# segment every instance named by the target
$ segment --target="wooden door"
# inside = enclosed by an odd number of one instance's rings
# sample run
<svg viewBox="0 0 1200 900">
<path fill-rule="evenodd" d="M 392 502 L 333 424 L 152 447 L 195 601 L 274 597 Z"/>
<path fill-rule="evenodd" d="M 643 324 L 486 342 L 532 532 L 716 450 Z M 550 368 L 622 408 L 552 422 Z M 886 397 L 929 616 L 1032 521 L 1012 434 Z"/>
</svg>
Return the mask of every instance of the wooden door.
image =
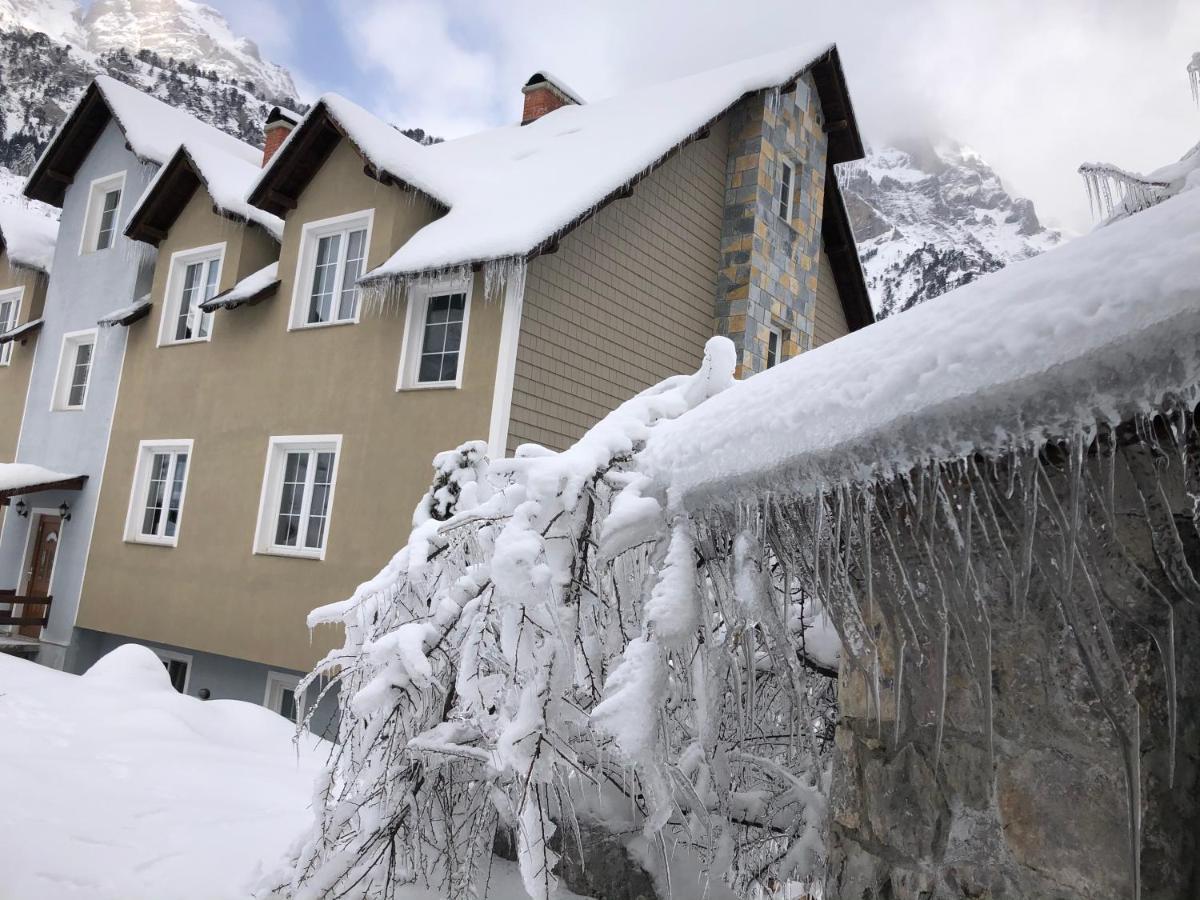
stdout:
<svg viewBox="0 0 1200 900">
<path fill-rule="evenodd" d="M 50 585 L 59 539 L 62 519 L 55 516 L 42 516 L 37 520 L 31 557 L 29 574 L 25 594 L 32 597 L 46 597 L 50 595 Z M 28 625 L 20 627 L 20 634 L 35 638 L 40 636 L 40 627 L 35 625 Z M 44 608 L 40 606 L 27 606 L 31 614 L 41 614 Z"/>
</svg>

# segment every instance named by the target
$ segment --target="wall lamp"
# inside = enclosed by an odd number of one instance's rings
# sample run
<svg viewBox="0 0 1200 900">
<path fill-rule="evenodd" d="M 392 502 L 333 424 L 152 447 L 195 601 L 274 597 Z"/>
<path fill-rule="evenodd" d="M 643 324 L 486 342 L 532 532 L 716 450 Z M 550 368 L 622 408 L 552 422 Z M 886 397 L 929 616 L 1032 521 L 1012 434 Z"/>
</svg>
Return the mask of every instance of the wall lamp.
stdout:
<svg viewBox="0 0 1200 900">
<path fill-rule="evenodd" d="M 69 521 L 71 518 L 70 508 L 66 502 L 63 502 L 58 508 L 61 521 Z"/>
<path fill-rule="evenodd" d="M 14 505 L 14 510 L 19 517 L 28 517 L 30 513 L 28 506 L 23 499 L 19 499 Z"/>
</svg>

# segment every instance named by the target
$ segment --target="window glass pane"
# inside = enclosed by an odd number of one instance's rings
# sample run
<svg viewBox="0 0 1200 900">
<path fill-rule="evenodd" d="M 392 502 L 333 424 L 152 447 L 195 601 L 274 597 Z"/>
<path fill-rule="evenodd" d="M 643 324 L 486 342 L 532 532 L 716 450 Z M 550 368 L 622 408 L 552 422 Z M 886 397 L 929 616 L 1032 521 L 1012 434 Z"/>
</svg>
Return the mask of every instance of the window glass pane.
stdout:
<svg viewBox="0 0 1200 900">
<path fill-rule="evenodd" d="M 199 309 L 199 305 L 215 296 L 218 289 L 218 277 L 220 265 L 220 259 L 216 258 L 208 261 L 204 290 L 202 296 L 196 298 L 196 307 L 193 311 L 197 318 L 196 333 L 199 338 L 206 338 L 210 330 L 212 314 Z"/>
<path fill-rule="evenodd" d="M 784 163 L 781 167 L 780 185 L 778 203 L 778 214 L 785 219 L 789 218 L 789 209 L 792 190 L 792 185 L 793 171 L 791 166 Z"/>
<path fill-rule="evenodd" d="M 285 459 L 280 504 L 275 537 L 275 544 L 281 546 L 296 546 L 300 531 L 303 500 L 310 455 L 307 451 L 287 452 Z"/>
<path fill-rule="evenodd" d="M 431 297 L 428 301 L 417 380 L 421 383 L 433 383 L 453 381 L 457 378 L 459 356 L 462 340 L 462 329 L 465 313 L 466 294 L 460 293 Z"/>
<path fill-rule="evenodd" d="M 182 292 L 179 303 L 176 321 L 175 340 L 179 341 L 191 339 L 193 335 L 193 308 L 196 303 L 202 275 L 204 267 L 204 263 L 194 263 L 186 267 Z"/>
<path fill-rule="evenodd" d="M 83 406 L 90 369 L 93 345 L 89 342 L 77 344 L 67 401 L 67 405 L 71 407 Z"/>
<path fill-rule="evenodd" d="M 143 535 L 154 536 L 158 534 L 162 511 L 170 457 L 167 453 L 154 453 L 151 459 L 145 506 L 141 531 Z"/>
<path fill-rule="evenodd" d="M 361 229 L 348 233 L 346 256 L 340 289 L 338 320 L 351 319 L 355 315 L 358 297 L 356 282 L 362 273 L 366 252 L 366 229 Z"/>
<path fill-rule="evenodd" d="M 769 368 L 774 366 L 778 360 L 779 346 L 779 335 L 772 330 L 769 334 L 766 361 L 766 367 Z"/>
<path fill-rule="evenodd" d="M 171 683 L 176 691 L 182 693 L 186 684 L 188 668 L 188 662 L 181 660 L 171 659 L 162 661 L 168 675 Z"/>
<path fill-rule="evenodd" d="M 104 250 L 111 246 L 113 241 L 116 222 L 116 212 L 120 199 L 121 194 L 120 190 L 115 190 L 105 193 L 102 210 L 100 218 L 96 245 L 98 250 Z"/>
<path fill-rule="evenodd" d="M 281 687 L 280 706 L 279 713 L 286 718 L 292 721 L 296 720 L 296 702 L 294 690 L 289 688 Z"/>
<path fill-rule="evenodd" d="M 306 528 L 305 546 L 312 549 L 320 549 L 323 545 L 328 512 L 328 503 L 332 480 L 334 457 L 333 452 L 317 452 L 313 480 L 313 486 L 309 509 L 309 517 Z"/>
<path fill-rule="evenodd" d="M 335 288 L 335 282 L 341 238 L 340 233 L 320 238 L 318 242 L 307 321 L 309 323 L 326 322 L 330 320 Z"/>
<path fill-rule="evenodd" d="M 181 503 L 184 483 L 185 483 L 188 458 L 187 453 L 177 453 L 175 457 L 175 464 L 165 525 L 164 534 L 169 537 L 175 536 L 177 530 Z"/>
</svg>

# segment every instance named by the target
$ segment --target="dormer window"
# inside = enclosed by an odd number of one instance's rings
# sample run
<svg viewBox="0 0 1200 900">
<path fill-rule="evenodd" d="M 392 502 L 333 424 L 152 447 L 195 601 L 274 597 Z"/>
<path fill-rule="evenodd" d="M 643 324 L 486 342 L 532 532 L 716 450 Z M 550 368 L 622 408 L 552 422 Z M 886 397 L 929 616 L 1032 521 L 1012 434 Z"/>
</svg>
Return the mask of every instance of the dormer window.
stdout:
<svg viewBox="0 0 1200 900">
<path fill-rule="evenodd" d="M 776 198 L 778 215 L 786 222 L 791 223 L 792 217 L 792 209 L 795 181 L 795 166 L 787 160 L 781 160 L 778 189 L 778 193 Z"/>
<path fill-rule="evenodd" d="M 216 294 L 219 285 L 222 263 L 226 245 L 223 243 L 179 252 L 172 255 L 168 275 L 159 341 L 160 345 L 185 343 L 210 340 L 213 315 L 202 310 L 199 305 Z"/>
<path fill-rule="evenodd" d="M 105 250 L 113 246 L 117 237 L 120 218 L 120 212 L 125 176 L 123 172 L 92 181 L 90 188 L 81 241 L 80 254 L 87 254 Z"/>
<path fill-rule="evenodd" d="M 360 293 L 356 283 L 365 270 L 374 210 L 304 224 L 290 327 L 297 328 L 358 322 Z"/>
</svg>

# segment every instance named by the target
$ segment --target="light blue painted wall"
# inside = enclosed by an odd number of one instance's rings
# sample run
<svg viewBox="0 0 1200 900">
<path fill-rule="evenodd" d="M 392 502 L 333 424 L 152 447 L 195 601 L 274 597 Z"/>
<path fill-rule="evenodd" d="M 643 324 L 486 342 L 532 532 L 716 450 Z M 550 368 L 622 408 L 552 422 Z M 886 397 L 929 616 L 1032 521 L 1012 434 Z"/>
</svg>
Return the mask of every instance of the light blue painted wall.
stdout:
<svg viewBox="0 0 1200 900">
<path fill-rule="evenodd" d="M 50 587 L 53 598 L 49 624 L 41 637 L 52 645 L 39 660 L 61 668 L 75 621 L 123 361 L 126 337 L 125 328 L 100 329 L 83 411 L 50 411 L 64 334 L 96 327 L 98 318 L 129 303 L 149 289 L 154 253 L 151 247 L 119 236 L 108 250 L 80 255 L 81 238 L 92 181 L 124 171 L 125 177 L 118 231 L 123 231 L 131 209 L 153 175 L 154 167 L 140 162 L 127 148 L 123 134 L 111 120 L 79 169 L 65 195 L 53 268 L 45 303 L 44 324 L 38 336 L 16 459 L 64 473 L 90 476 L 82 492 L 31 494 L 23 499 L 33 508 L 55 508 L 65 500 L 71 507 L 71 521 L 65 522 Z M 35 517 L 5 516 L 0 537 L 0 587 L 19 587 L 30 529 Z"/>
</svg>

